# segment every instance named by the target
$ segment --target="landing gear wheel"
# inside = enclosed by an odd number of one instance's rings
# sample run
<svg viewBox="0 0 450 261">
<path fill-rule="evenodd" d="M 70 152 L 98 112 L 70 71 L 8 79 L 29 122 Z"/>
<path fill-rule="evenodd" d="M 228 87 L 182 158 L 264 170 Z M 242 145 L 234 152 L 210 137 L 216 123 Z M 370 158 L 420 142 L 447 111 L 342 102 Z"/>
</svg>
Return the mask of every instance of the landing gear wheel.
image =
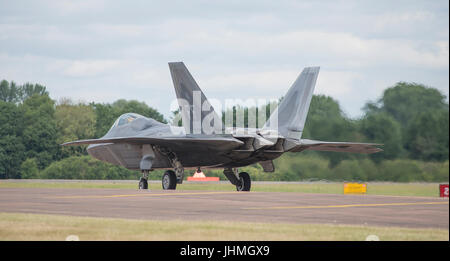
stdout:
<svg viewBox="0 0 450 261">
<path fill-rule="evenodd" d="M 148 189 L 148 183 L 146 179 L 145 178 L 141 178 L 139 182 L 139 189 Z"/>
<path fill-rule="evenodd" d="M 162 188 L 165 190 L 175 190 L 176 188 L 177 182 L 177 178 L 175 172 L 169 170 L 165 172 L 162 178 Z"/>
<path fill-rule="evenodd" d="M 237 191 L 250 191 L 251 185 L 251 180 L 249 174 L 245 172 L 241 172 L 240 174 L 239 172 L 239 176 L 240 184 L 238 185 L 236 185 Z"/>
</svg>

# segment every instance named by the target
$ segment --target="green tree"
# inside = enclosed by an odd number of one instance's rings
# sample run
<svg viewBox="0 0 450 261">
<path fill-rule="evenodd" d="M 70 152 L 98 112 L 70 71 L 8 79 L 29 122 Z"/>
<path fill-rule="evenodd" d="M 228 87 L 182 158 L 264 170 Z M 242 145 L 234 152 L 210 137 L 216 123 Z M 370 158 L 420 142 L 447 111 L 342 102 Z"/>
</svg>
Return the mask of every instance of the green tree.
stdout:
<svg viewBox="0 0 450 261">
<path fill-rule="evenodd" d="M 34 96 L 32 95 L 37 95 L 41 96 L 46 95 L 48 96 L 50 94 L 46 91 L 46 87 L 42 85 L 37 84 L 25 83 L 25 84 L 20 86 L 19 88 L 18 95 L 19 101 L 23 102 L 24 101 L 30 97 Z"/>
<path fill-rule="evenodd" d="M 39 170 L 37 162 L 38 161 L 34 158 L 29 158 L 24 161 L 23 162 L 20 167 L 21 177 L 23 179 L 34 179 L 39 178 Z"/>
<path fill-rule="evenodd" d="M 314 95 L 312 98 L 302 138 L 332 141 L 360 141 L 364 138 L 359 132 L 357 122 L 347 118 L 341 109 L 338 102 L 329 96 L 321 95 Z M 319 155 L 330 160 L 331 166 L 336 166 L 341 160 L 359 157 L 361 157 L 354 154 L 329 152 L 307 152 L 308 154 Z"/>
<path fill-rule="evenodd" d="M 358 135 L 358 130 L 356 122 L 348 119 L 344 114 L 340 108 L 339 103 L 329 96 L 319 95 L 314 95 L 311 101 L 311 105 L 308 114 L 303 134 L 303 138 L 326 140 L 339 140 L 343 141 L 350 140 L 361 139 L 361 135 Z"/>
<path fill-rule="evenodd" d="M 380 170 L 382 178 L 381 180 L 387 180 L 397 182 L 407 182 L 420 181 L 424 181 L 423 174 L 418 162 L 410 160 L 404 159 L 400 159 L 396 160 L 392 160 L 384 161 L 381 163 Z"/>
<path fill-rule="evenodd" d="M 11 135 L 7 135 L 5 136 L 0 136 L 0 178 L 5 179 L 15 179 L 20 178 L 20 166 L 25 157 L 25 148 L 23 144 L 21 139 L 17 136 Z"/>
<path fill-rule="evenodd" d="M 379 162 L 382 159 L 393 159 L 398 157 L 402 152 L 402 144 L 401 127 L 399 123 L 394 119 L 386 113 L 370 113 L 363 118 L 360 123 L 361 132 L 367 137 L 368 141 L 371 142 L 381 143 L 384 144 L 383 148 L 383 152 L 372 154 L 371 157 Z"/>
<path fill-rule="evenodd" d="M 8 102 L 0 101 L 0 178 L 20 178 L 20 165 L 25 156 L 25 148 L 21 139 L 23 124 L 22 115 L 17 107 L 14 103 Z"/>
<path fill-rule="evenodd" d="M 437 89 L 425 86 L 425 85 L 416 83 L 398 82 L 396 85 L 385 90 L 381 99 L 378 101 L 377 108 L 387 113 L 400 122 L 402 126 L 406 126 L 420 113 L 427 111 L 432 112 L 443 109 L 448 109 L 448 105 L 445 100 L 446 97 Z"/>
<path fill-rule="evenodd" d="M 19 107 L 23 116 L 23 123 L 24 127 L 22 135 L 23 143 L 26 149 L 26 158 L 37 158 L 39 168 L 42 169 L 49 165 L 53 160 L 57 158 L 57 155 L 60 149 L 57 140 L 57 128 L 56 121 L 54 117 L 55 110 L 54 103 L 47 95 L 39 95 L 35 94 L 24 101 Z"/>
<path fill-rule="evenodd" d="M 76 140 L 94 138 L 96 122 L 96 115 L 92 106 L 80 103 L 75 105 L 70 99 L 61 99 L 58 103 L 55 110 L 55 117 L 58 134 L 57 143 L 60 144 L 67 142 Z M 62 147 L 60 158 L 75 155 L 86 155 L 86 146 L 70 146 L 66 147 Z"/>
<path fill-rule="evenodd" d="M 366 181 L 368 178 L 368 176 L 364 169 L 361 168 L 358 161 L 356 160 L 344 160 L 338 165 L 333 169 L 334 177 L 336 180 L 343 181 Z"/>
<path fill-rule="evenodd" d="M 409 150 L 411 158 L 416 159 L 427 160 L 425 161 L 436 160 L 443 161 L 448 160 L 449 156 L 449 110 L 439 110 L 434 112 L 426 111 L 416 116 L 416 117 L 408 127 L 405 139 L 405 147 Z"/>
<path fill-rule="evenodd" d="M 22 132 L 23 124 L 23 116 L 17 105 L 13 103 L 0 101 L 0 137 L 8 135 L 13 135 L 20 136 Z"/>
<path fill-rule="evenodd" d="M 24 83 L 26 84 L 18 86 L 13 82 L 9 83 L 9 82 L 3 79 L 0 83 L 0 100 L 7 102 L 17 103 L 18 102 L 22 102 L 28 98 L 36 94 L 39 95 L 48 95 L 48 92 L 46 91 L 46 87 L 38 84 Z"/>
<path fill-rule="evenodd" d="M 438 90 L 421 84 L 413 83 L 399 82 L 396 85 L 385 90 L 382 97 L 375 103 L 372 102 L 365 105 L 365 110 L 367 115 L 379 113 L 384 113 L 389 115 L 401 124 L 402 147 L 407 150 L 409 157 L 417 159 L 430 160 L 444 160 L 448 159 L 448 131 L 449 119 L 448 115 L 449 107 L 445 96 Z"/>
<path fill-rule="evenodd" d="M 18 97 L 19 93 L 18 88 L 14 82 L 9 83 L 8 81 L 4 80 L 3 79 L 0 83 L 0 100 L 6 102 L 10 102 L 14 103 L 18 101 Z"/>
<path fill-rule="evenodd" d="M 105 135 L 112 125 L 116 119 L 117 118 L 115 114 L 113 112 L 111 104 L 90 103 L 93 108 L 96 115 L 95 132 L 95 138 L 99 138 Z"/>
</svg>

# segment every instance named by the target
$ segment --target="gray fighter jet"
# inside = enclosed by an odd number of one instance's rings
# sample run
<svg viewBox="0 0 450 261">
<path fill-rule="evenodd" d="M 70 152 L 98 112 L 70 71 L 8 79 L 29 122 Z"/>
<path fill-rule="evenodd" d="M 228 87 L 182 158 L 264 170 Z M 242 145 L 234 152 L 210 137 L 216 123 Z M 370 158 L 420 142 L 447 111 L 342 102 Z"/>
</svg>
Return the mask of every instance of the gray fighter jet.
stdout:
<svg viewBox="0 0 450 261">
<path fill-rule="evenodd" d="M 249 173 L 237 171 L 239 167 L 259 163 L 265 172 L 274 172 L 273 160 L 287 152 L 300 152 L 306 150 L 343 152 L 372 153 L 382 151 L 377 146 L 382 144 L 320 141 L 301 138 L 318 73 L 320 67 L 310 67 L 304 69 L 262 128 L 223 128 L 221 119 L 209 102 L 183 62 L 168 63 L 175 89 L 182 118 L 183 127 L 172 126 L 134 113 L 126 113 L 119 117 L 105 136 L 99 139 L 82 140 L 64 143 L 63 146 L 89 144 L 87 150 L 90 155 L 97 159 L 142 172 L 142 177 L 139 182 L 139 189 L 147 189 L 149 172 L 156 169 L 166 169 L 162 179 L 163 190 L 174 189 L 183 182 L 185 169 L 195 169 L 220 168 L 231 183 L 240 191 L 250 191 L 251 181 Z"/>
</svg>

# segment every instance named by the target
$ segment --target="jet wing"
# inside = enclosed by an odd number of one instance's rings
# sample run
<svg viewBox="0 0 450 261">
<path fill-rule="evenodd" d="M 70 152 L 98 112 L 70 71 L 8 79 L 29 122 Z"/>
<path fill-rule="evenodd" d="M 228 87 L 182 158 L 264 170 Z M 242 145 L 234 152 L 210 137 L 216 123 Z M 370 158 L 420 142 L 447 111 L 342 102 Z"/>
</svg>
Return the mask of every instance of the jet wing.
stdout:
<svg viewBox="0 0 450 261">
<path fill-rule="evenodd" d="M 335 142 L 321 141 L 305 139 L 301 139 L 299 144 L 293 147 L 289 152 L 299 152 L 304 150 L 327 151 L 341 152 L 364 153 L 369 154 L 378 152 L 383 150 L 375 146 L 382 146 L 382 144 L 368 143 L 343 142 Z"/>
<path fill-rule="evenodd" d="M 115 144 L 119 143 L 138 144 L 147 144 L 158 145 L 171 148 L 178 147 L 188 148 L 191 147 L 206 147 L 210 149 L 221 150 L 232 150 L 244 144 L 243 142 L 230 136 L 231 137 L 221 136 L 203 136 L 188 135 L 184 136 L 160 136 L 144 137 L 140 136 L 130 137 L 118 137 L 110 138 L 90 139 L 74 141 L 61 144 L 63 146 L 70 146 L 94 144 Z"/>
</svg>

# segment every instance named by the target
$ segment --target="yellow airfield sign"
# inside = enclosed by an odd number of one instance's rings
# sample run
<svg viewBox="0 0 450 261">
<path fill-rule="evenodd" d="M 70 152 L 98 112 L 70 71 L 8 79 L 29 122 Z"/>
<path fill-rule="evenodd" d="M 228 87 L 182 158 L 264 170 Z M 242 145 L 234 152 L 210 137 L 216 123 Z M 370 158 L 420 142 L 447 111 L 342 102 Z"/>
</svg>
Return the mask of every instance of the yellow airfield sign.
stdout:
<svg viewBox="0 0 450 261">
<path fill-rule="evenodd" d="M 344 183 L 344 194 L 366 194 L 367 190 L 367 184 L 355 183 Z"/>
</svg>

